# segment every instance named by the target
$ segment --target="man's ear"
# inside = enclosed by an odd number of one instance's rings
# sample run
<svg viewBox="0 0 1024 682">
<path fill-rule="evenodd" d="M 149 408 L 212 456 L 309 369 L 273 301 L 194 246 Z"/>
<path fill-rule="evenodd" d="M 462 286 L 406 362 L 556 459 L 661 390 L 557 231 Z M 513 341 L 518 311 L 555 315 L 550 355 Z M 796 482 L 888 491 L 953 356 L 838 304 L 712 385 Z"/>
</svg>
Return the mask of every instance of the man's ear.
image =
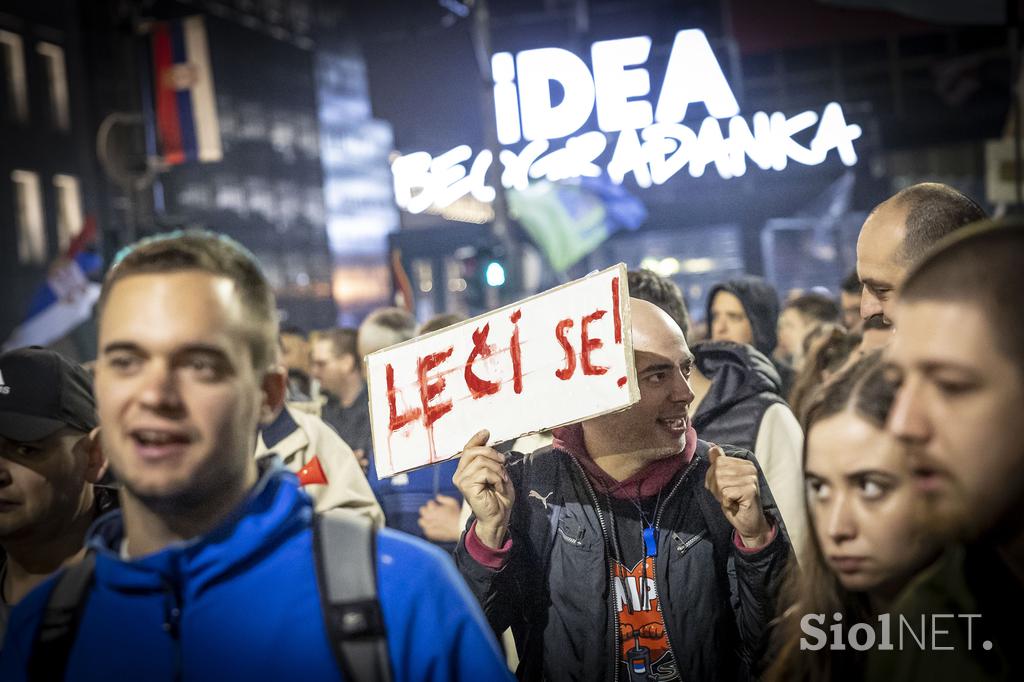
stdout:
<svg viewBox="0 0 1024 682">
<path fill-rule="evenodd" d="M 106 473 L 109 463 L 102 450 L 100 439 L 100 431 L 101 427 L 98 426 L 90 432 L 82 437 L 76 445 L 76 448 L 81 447 L 86 451 L 87 459 L 87 463 L 85 475 L 86 481 L 93 484 L 98 483 Z"/>
<path fill-rule="evenodd" d="M 287 392 L 287 372 L 282 366 L 274 366 L 265 373 L 261 384 L 262 402 L 260 413 L 260 424 L 270 424 L 278 414 L 284 405 Z"/>
</svg>

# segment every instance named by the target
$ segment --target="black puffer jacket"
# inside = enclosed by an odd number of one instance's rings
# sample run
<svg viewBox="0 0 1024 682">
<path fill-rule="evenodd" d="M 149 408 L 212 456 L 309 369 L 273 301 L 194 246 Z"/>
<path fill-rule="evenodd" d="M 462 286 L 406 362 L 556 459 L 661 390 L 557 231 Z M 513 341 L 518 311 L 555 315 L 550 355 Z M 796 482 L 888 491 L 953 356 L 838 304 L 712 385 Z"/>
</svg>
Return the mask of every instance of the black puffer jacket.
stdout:
<svg viewBox="0 0 1024 682">
<path fill-rule="evenodd" d="M 695 363 L 700 372 L 713 381 L 708 393 L 703 399 L 693 417 L 693 427 L 704 441 L 721 444 L 727 443 L 741 449 L 754 451 L 760 424 L 766 410 L 774 404 L 785 403 L 780 394 L 782 381 L 770 360 L 751 346 L 724 341 L 707 341 L 694 346 Z"/>
<path fill-rule="evenodd" d="M 512 626 L 521 660 L 518 676 L 525 680 L 587 681 L 615 680 L 620 677 L 619 631 L 610 574 L 608 519 L 581 464 L 563 449 L 546 448 L 526 457 L 513 453 L 507 467 L 517 493 L 510 525 L 513 543 L 509 562 L 497 572 L 480 564 L 469 555 L 462 539 L 454 555 L 457 564 L 497 633 Z M 699 440 L 692 461 L 664 487 L 656 522 L 658 552 L 654 562 L 658 593 L 672 652 L 683 680 L 732 680 L 745 678 L 755 671 L 766 644 L 769 621 L 774 617 L 777 586 L 790 554 L 785 532 L 778 532 L 770 545 L 755 553 L 743 553 L 733 544 L 733 530 L 703 482 L 708 466 L 707 443 Z M 771 494 L 761 477 L 761 499 L 768 517 L 782 528 Z M 729 455 L 752 459 L 751 453 L 725 448 Z"/>
</svg>

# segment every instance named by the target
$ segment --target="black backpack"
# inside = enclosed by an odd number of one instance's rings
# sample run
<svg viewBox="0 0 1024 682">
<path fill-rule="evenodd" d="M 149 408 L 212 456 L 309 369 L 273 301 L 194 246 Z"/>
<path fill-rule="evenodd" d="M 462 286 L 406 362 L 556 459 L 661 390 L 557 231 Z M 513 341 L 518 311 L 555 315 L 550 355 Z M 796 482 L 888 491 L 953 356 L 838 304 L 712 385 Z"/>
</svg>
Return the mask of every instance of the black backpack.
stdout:
<svg viewBox="0 0 1024 682">
<path fill-rule="evenodd" d="M 316 514 L 313 525 L 315 561 L 323 616 L 336 658 L 345 679 L 354 682 L 389 682 L 392 676 L 385 629 L 380 607 L 376 582 L 375 532 L 371 523 L 364 517 Z M 29 681 L 50 682 L 64 679 L 68 662 L 88 593 L 94 580 L 95 556 L 91 551 L 82 561 L 61 574 L 49 597 L 28 663 Z"/>
</svg>

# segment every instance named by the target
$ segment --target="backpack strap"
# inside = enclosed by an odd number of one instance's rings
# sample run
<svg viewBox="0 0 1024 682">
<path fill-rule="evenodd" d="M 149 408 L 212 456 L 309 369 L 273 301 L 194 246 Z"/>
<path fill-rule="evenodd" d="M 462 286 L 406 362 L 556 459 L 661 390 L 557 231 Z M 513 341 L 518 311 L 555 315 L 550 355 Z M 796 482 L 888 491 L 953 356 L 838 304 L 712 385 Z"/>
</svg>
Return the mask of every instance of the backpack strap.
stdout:
<svg viewBox="0 0 1024 682">
<path fill-rule="evenodd" d="M 28 661 L 27 679 L 33 682 L 50 682 L 63 680 L 89 591 L 93 582 L 96 558 L 90 550 L 83 559 L 60 574 L 47 602 Z"/>
<path fill-rule="evenodd" d="M 336 658 L 346 679 L 355 682 L 390 682 L 392 676 L 385 628 L 376 585 L 376 533 L 371 523 L 362 516 L 335 514 L 317 514 L 314 519 L 313 532 L 314 551 L 324 619 Z"/>
</svg>

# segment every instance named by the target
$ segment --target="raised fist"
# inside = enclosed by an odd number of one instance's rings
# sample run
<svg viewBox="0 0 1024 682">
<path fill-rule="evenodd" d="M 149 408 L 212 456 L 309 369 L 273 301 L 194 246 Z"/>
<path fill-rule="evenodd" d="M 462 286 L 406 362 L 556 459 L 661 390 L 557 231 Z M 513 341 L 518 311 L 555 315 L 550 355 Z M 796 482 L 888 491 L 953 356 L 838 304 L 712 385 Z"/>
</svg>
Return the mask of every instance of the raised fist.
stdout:
<svg viewBox="0 0 1024 682">
<path fill-rule="evenodd" d="M 710 464 L 705 479 L 705 487 L 710 491 L 721 506 L 725 517 L 737 532 L 746 547 L 760 547 L 767 543 L 770 537 L 771 527 L 763 512 L 761 504 L 758 474 L 755 464 L 748 460 L 727 456 L 718 445 L 712 445 L 708 453 Z"/>
</svg>

